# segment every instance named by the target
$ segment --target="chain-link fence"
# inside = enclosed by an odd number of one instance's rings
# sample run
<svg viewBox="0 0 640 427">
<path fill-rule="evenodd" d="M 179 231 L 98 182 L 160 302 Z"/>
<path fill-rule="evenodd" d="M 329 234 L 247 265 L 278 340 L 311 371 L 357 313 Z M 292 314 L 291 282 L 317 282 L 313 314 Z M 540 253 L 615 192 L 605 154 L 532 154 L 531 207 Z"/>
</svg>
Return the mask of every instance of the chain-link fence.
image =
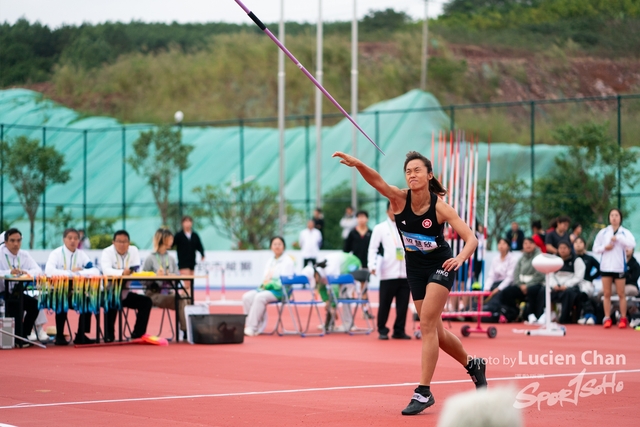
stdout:
<svg viewBox="0 0 640 427">
<path fill-rule="evenodd" d="M 501 179 L 511 172 L 526 180 L 533 193 L 533 183 L 552 166 L 555 152 L 548 147 L 553 144 L 553 130 L 561 125 L 592 122 L 607 123 L 611 135 L 622 147 L 636 146 L 640 123 L 640 94 L 588 98 L 556 99 L 395 109 L 370 109 L 359 114 L 358 119 L 365 130 L 387 152 L 384 156 L 369 146 L 363 137 L 358 138 L 358 155 L 368 164 L 387 175 L 394 171 L 395 184 L 402 185 L 401 163 L 407 151 L 416 149 L 429 156 L 433 134 L 458 128 L 478 132 L 481 141 L 491 133 L 493 141 L 520 144 L 514 161 L 493 165 L 491 179 Z M 287 130 L 285 152 L 280 154 L 277 141 L 277 118 L 231 120 L 173 125 L 182 129 L 182 142 L 196 147 L 190 158 L 190 168 L 174 176 L 170 199 L 176 206 L 175 218 L 192 211 L 199 201 L 192 191 L 194 187 L 208 184 L 241 183 L 252 181 L 274 188 L 279 187 L 278 163 L 284 155 L 286 199 L 304 217 L 309 218 L 319 198 L 322 204 L 337 203 L 346 206 L 350 204 L 350 172 L 331 159 L 331 153 L 336 150 L 351 152 L 351 129 L 338 113 L 323 116 L 324 129 L 319 159 L 315 135 L 314 115 L 290 116 L 286 118 Z M 108 219 L 113 228 L 136 229 L 151 218 L 159 218 L 157 207 L 143 177 L 136 175 L 127 160 L 132 152 L 132 145 L 142 132 L 156 127 L 149 125 L 133 125 L 101 127 L 83 127 L 81 122 L 65 127 L 0 123 L 0 140 L 10 142 L 19 135 L 40 139 L 42 146 L 53 146 L 65 156 L 67 169 L 71 170 L 71 179 L 64 184 L 53 185 L 42 194 L 36 225 L 36 247 L 47 248 L 59 240 L 58 228 L 66 221 L 87 229 L 95 219 Z M 7 175 L 4 154 L 0 153 L 0 222 L 4 225 L 26 220 L 25 211 Z M 385 216 L 386 202 L 360 179 L 358 204 L 370 208 L 371 221 L 380 222 Z M 633 200 L 640 194 L 618 186 L 617 199 L 620 204 L 626 199 L 634 206 Z M 147 241 L 133 231 L 133 240 Z M 341 193 L 335 189 L 341 186 L 347 190 Z"/>
</svg>

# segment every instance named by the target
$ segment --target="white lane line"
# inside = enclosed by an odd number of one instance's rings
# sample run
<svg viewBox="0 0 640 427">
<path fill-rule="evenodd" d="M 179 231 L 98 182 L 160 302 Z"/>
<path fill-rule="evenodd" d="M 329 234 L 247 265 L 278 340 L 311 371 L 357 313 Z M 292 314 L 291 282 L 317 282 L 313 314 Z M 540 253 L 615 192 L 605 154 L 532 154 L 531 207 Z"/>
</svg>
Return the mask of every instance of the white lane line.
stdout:
<svg viewBox="0 0 640 427">
<path fill-rule="evenodd" d="M 395 387 L 414 386 L 415 382 L 409 383 L 385 384 L 352 386 L 341 386 L 318 388 L 275 390 L 248 392 L 186 395 L 180 396 L 166 396 L 135 398 L 67 402 L 44 403 L 38 404 L 23 403 L 9 406 L 0 406 L 0 410 L 7 409 L 19 409 L 48 407 L 71 406 L 99 404 L 135 402 L 176 400 L 210 398 L 280 394 L 333 391 L 384 388 Z M 492 378 L 488 378 L 488 382 L 501 381 L 527 380 L 542 379 L 556 377 L 574 377 L 582 373 L 580 371 L 575 373 L 547 374 L 538 374 L 539 376 L 524 377 L 520 376 Z M 640 369 L 634 369 L 632 370 L 619 370 L 592 372 L 585 372 L 584 375 L 598 375 L 632 373 L 640 373 Z M 431 383 L 434 385 L 464 383 L 468 383 L 469 379 L 463 380 L 453 380 L 435 381 Z"/>
</svg>

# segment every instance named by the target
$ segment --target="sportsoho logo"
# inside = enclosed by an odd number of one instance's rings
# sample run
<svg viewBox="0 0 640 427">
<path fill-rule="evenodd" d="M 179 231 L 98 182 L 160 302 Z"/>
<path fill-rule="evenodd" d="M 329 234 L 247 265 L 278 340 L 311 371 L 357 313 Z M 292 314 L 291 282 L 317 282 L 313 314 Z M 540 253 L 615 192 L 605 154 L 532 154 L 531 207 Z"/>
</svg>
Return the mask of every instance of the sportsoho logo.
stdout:
<svg viewBox="0 0 640 427">
<path fill-rule="evenodd" d="M 568 382 L 568 387 L 554 392 L 545 391 L 537 392 L 540 387 L 540 382 L 534 382 L 521 389 L 517 395 L 514 407 L 519 409 L 537 405 L 538 410 L 541 410 L 541 403 L 546 402 L 549 407 L 559 404 L 564 407 L 564 403 L 573 404 L 577 406 L 580 398 L 586 398 L 603 394 L 611 394 L 620 393 L 624 387 L 623 381 L 616 382 L 616 375 L 614 371 L 610 381 L 605 374 L 600 382 L 595 378 L 589 380 L 584 383 L 584 378 L 586 374 L 586 369 L 583 369 L 579 374 Z"/>
</svg>

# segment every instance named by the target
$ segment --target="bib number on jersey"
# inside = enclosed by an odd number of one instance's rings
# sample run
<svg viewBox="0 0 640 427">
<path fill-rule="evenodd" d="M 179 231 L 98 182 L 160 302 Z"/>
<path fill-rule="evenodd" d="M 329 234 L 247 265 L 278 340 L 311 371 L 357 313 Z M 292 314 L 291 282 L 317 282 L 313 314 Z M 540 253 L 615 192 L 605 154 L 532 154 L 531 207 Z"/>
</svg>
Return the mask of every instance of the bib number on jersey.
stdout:
<svg viewBox="0 0 640 427">
<path fill-rule="evenodd" d="M 437 248 L 436 237 L 432 236 L 428 236 L 420 234 L 409 233 L 401 231 L 402 236 L 405 247 L 407 251 L 412 252 L 420 252 L 424 254 L 428 254 Z"/>
</svg>

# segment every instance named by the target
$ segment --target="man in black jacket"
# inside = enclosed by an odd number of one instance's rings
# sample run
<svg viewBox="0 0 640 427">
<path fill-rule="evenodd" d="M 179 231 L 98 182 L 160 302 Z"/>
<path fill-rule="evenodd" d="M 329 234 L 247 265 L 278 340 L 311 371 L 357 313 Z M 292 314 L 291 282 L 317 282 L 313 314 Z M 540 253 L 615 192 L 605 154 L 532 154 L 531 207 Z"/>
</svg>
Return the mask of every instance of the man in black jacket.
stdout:
<svg viewBox="0 0 640 427">
<path fill-rule="evenodd" d="M 177 250 L 178 262 L 178 266 L 181 275 L 193 275 L 196 262 L 196 252 L 200 252 L 202 257 L 201 260 L 204 261 L 205 257 L 204 249 L 201 241 L 199 235 L 192 230 L 193 224 L 193 219 L 189 216 L 184 216 L 182 220 L 182 230 L 177 233 L 174 237 L 174 244 Z"/>
</svg>

